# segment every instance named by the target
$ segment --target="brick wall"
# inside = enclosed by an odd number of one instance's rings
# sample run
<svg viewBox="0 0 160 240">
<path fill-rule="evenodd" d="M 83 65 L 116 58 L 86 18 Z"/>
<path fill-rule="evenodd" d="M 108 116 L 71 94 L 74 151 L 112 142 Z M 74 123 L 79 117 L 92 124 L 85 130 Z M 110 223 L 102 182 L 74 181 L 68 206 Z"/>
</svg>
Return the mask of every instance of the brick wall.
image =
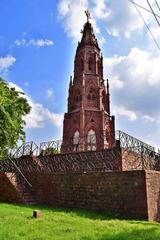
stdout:
<svg viewBox="0 0 160 240">
<path fill-rule="evenodd" d="M 151 220 L 160 221 L 160 172 L 152 171 L 147 171 L 146 174 L 146 179 L 147 195 L 148 213 L 150 221 Z"/>
<path fill-rule="evenodd" d="M 79 152 L 64 154 L 60 154 L 44 156 L 40 156 L 37 158 L 40 166 L 42 167 L 41 169 L 45 171 L 56 172 L 60 173 L 61 172 L 81 172 L 88 171 L 86 172 L 101 171 L 121 171 L 122 169 L 122 165 L 121 148 L 117 147 L 116 148 L 110 149 L 101 150 L 97 151 Z"/>
<path fill-rule="evenodd" d="M 121 150 L 118 146 L 117 148 L 101 150 L 99 151 L 77 152 L 73 153 L 63 154 L 48 155 L 44 156 L 41 155 L 37 157 L 29 156 L 24 156 L 18 159 L 13 159 L 14 164 L 8 159 L 0 161 L 0 172 L 18 172 L 16 165 L 21 171 L 36 172 L 68 172 L 101 171 L 118 171 L 122 170 L 121 157 Z"/>
<path fill-rule="evenodd" d="M 134 152 L 127 149 L 122 148 L 121 150 L 122 152 L 122 171 L 131 170 L 153 170 L 157 168 L 158 168 L 158 163 L 157 166 L 156 168 L 156 162 L 154 158 L 139 154 L 139 153 Z"/>
<path fill-rule="evenodd" d="M 32 192 L 37 202 L 41 204 L 47 204 L 60 207 L 65 207 L 81 209 L 88 209 L 114 212 L 120 217 L 127 217 L 160 221 L 160 172 L 139 170 L 139 171 L 106 172 L 74 173 L 58 173 L 60 174 L 34 172 L 30 173 L 26 171 L 25 175 L 32 185 Z M 15 176 L 13 178 L 11 173 L 0 173 L 0 202 L 9 202 L 20 203 L 18 202 L 31 203 L 26 201 L 20 196 L 17 186 Z M 28 200 L 33 202 L 31 196 Z"/>
<path fill-rule="evenodd" d="M 155 159 L 151 157 L 142 156 L 139 154 L 129 150 L 130 149 L 125 149 L 118 147 L 111 149 L 107 149 L 96 151 L 81 152 L 64 154 L 59 154 L 34 157 L 32 156 L 24 156 L 18 159 L 13 160 L 18 167 L 21 171 L 36 172 L 56 172 L 60 173 L 65 172 L 92 172 L 99 171 L 99 172 L 112 171 L 143 170 L 160 170 L 160 161 L 158 158 L 155 162 Z M 9 160 L 0 161 L 0 172 L 18 172 L 14 164 Z"/>
<path fill-rule="evenodd" d="M 35 194 L 40 203 L 45 204 L 49 204 L 54 206 L 75 208 L 79 209 L 105 210 L 114 212 L 123 217 L 139 218 L 146 219 L 148 218 L 147 209 L 146 190 L 145 183 L 145 171 L 132 171 L 128 172 L 115 172 L 93 173 L 51 174 L 29 174 L 27 177 L 31 183 Z"/>
<path fill-rule="evenodd" d="M 10 179 L 10 177 L 11 177 L 9 173 L 8 174 L 2 173 L 0 171 L 0 202 L 7 202 L 18 203 L 22 202 L 22 200 L 13 184 L 14 184 L 15 180 L 14 178 Z"/>
</svg>

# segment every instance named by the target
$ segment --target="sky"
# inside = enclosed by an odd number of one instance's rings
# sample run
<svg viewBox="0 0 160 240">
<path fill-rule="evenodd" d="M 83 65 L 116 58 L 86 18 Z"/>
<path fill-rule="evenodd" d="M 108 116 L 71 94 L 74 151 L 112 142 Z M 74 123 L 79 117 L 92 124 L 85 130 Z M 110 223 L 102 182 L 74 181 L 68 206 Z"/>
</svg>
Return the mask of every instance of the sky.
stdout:
<svg viewBox="0 0 160 240">
<path fill-rule="evenodd" d="M 75 52 L 78 42 L 81 38 L 81 30 L 86 21 L 86 17 L 84 11 L 88 8 L 91 14 L 94 30 L 104 57 L 104 79 L 109 78 L 111 99 L 111 113 L 116 117 L 116 129 L 121 130 L 154 146 L 160 147 L 160 140 L 159 142 L 160 131 L 160 51 L 151 37 L 145 25 L 134 6 L 129 0 L 37 0 L 0 0 L 0 76 L 6 80 L 10 86 L 14 87 L 18 90 L 23 91 L 32 108 L 31 113 L 25 117 L 26 124 L 25 128 L 27 141 L 33 141 L 38 144 L 41 142 L 62 138 L 63 124 L 63 117 L 67 107 L 68 88 L 70 75 L 73 75 L 73 65 Z M 152 14 L 140 8 L 138 8 L 159 45 L 160 45 L 160 28 Z M 155 0 L 149 0 L 153 8 L 157 15 L 160 15 L 160 11 L 157 6 Z M 149 7 L 146 0 L 135 0 L 135 2 L 149 9 Z"/>
</svg>

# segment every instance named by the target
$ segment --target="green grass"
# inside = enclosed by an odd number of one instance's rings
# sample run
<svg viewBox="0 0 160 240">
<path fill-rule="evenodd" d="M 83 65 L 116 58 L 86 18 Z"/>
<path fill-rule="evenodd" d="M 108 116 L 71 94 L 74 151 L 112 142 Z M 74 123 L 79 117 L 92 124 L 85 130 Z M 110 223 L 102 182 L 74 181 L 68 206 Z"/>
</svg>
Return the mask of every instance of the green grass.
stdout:
<svg viewBox="0 0 160 240">
<path fill-rule="evenodd" d="M 27 207 L 19 205 L 7 204 L 0 203 L 0 240 L 66 240 L 112 240 L 155 240 L 160 239 L 160 224 L 150 222 L 142 221 L 120 220 L 116 219 L 110 214 L 105 213 L 101 214 L 94 212 L 87 211 L 65 210 L 46 207 L 41 206 L 31 207 Z M 42 211 L 42 216 L 40 219 L 36 219 L 32 218 L 32 212 L 34 209 L 38 209 Z"/>
</svg>

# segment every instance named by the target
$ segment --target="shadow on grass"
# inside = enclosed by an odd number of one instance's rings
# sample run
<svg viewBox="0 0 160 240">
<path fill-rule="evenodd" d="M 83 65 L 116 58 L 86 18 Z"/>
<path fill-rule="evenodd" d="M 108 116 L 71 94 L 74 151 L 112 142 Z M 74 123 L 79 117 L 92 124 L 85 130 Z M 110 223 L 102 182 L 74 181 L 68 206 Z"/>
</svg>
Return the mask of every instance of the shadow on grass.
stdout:
<svg viewBox="0 0 160 240">
<path fill-rule="evenodd" d="M 110 212 L 89 210 L 85 210 L 72 208 L 63 208 L 55 207 L 47 205 L 26 205 L 22 204 L 6 203 L 0 203 L 1 204 L 12 205 L 12 207 L 24 209 L 28 208 L 34 210 L 48 211 L 51 212 L 52 210 L 53 214 L 55 212 L 62 212 L 74 215 L 74 216 L 78 216 L 90 219 L 97 220 L 110 220 L 117 219 L 117 216 L 114 214 Z"/>
<path fill-rule="evenodd" d="M 32 209 L 35 209 L 36 207 L 41 210 L 46 210 L 54 212 L 62 212 L 70 214 L 74 216 L 77 216 L 94 220 L 112 220 L 117 218 L 116 215 L 110 212 L 99 211 L 89 210 L 78 209 L 70 208 L 61 208 L 49 206 L 43 205 L 39 205 L 35 206 L 31 206 Z"/>
<path fill-rule="evenodd" d="M 149 222 L 145 220 L 141 219 L 135 219 L 128 217 L 121 216 L 121 215 L 106 211 L 85 210 L 81 209 L 69 208 L 63 208 L 55 207 L 47 205 L 28 205 L 20 204 L 6 203 L 2 203 L 4 204 L 11 205 L 22 209 L 22 208 L 26 209 L 27 208 L 34 210 L 48 211 L 51 212 L 61 212 L 70 214 L 76 216 L 78 216 L 94 220 L 116 220 L 114 219 L 126 221 L 131 224 L 140 224 L 147 225 L 149 224 L 150 226 L 153 225 L 157 224 L 160 228 L 160 224 L 157 222 Z"/>
</svg>

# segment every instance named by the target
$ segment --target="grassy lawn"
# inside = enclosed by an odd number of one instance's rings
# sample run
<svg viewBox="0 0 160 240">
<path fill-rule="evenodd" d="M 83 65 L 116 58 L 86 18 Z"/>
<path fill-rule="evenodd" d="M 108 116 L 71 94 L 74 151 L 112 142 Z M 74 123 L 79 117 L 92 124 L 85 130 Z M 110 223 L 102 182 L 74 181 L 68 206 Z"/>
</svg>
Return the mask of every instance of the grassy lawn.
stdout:
<svg viewBox="0 0 160 240">
<path fill-rule="evenodd" d="M 19 205 L 7 204 L 0 203 L 0 240 L 60 240 L 64 239 L 71 240 L 108 240 L 106 239 L 115 240 L 155 240 L 160 239 L 160 224 L 156 223 L 142 221 L 120 220 L 115 218 L 109 214 L 100 214 L 93 212 L 85 211 L 81 211 L 65 210 L 46 207 L 41 206 L 35 207 L 27 207 Z M 41 219 L 36 219 L 32 218 L 32 211 L 35 209 L 40 209 L 43 215 Z"/>
</svg>

